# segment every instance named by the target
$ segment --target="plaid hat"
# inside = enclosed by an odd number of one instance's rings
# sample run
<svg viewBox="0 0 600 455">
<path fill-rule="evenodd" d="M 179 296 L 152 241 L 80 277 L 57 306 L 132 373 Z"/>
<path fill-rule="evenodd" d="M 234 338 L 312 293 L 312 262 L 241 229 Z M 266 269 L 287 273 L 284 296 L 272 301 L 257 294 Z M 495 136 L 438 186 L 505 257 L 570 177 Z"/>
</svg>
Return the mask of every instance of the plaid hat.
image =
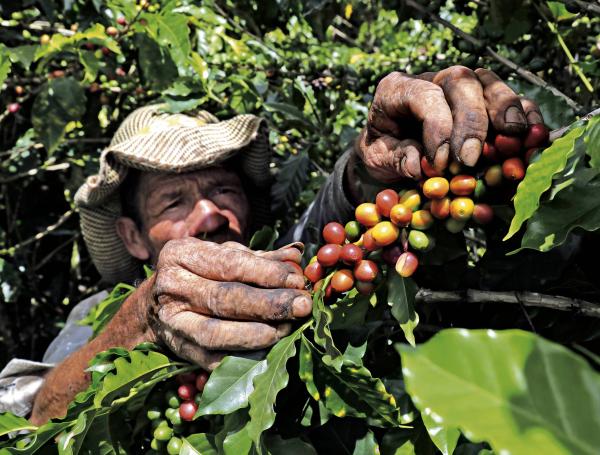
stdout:
<svg viewBox="0 0 600 455">
<path fill-rule="evenodd" d="M 164 111 L 164 105 L 157 104 L 140 108 L 131 113 L 119 127 L 109 145 L 101 154 L 99 173 L 87 178 L 75 195 L 75 203 L 79 210 L 82 234 L 92 259 L 103 279 L 108 282 L 131 281 L 140 276 L 140 262 L 129 254 L 116 231 L 116 219 L 122 215 L 119 188 L 125 179 L 130 168 L 144 171 L 157 172 L 182 173 L 217 165 L 238 154 L 241 177 L 246 185 L 247 194 L 252 210 L 254 227 L 269 223 L 269 195 L 271 180 L 269 169 L 271 153 L 265 120 L 253 115 L 239 115 L 229 120 L 221 121 L 206 111 L 172 114 Z"/>
</svg>

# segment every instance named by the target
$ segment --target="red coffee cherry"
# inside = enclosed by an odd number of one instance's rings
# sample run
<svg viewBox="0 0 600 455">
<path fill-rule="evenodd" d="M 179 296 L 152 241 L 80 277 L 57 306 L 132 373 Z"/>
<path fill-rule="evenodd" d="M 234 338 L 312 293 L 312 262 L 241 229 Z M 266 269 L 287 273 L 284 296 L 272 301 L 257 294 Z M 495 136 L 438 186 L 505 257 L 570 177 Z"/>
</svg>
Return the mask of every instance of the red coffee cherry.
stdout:
<svg viewBox="0 0 600 455">
<path fill-rule="evenodd" d="M 403 227 L 408 226 L 412 218 L 412 209 L 411 209 L 403 204 L 397 204 L 390 210 L 390 218 L 392 222 L 398 226 Z"/>
<path fill-rule="evenodd" d="M 501 155 L 505 157 L 509 157 L 517 155 L 520 151 L 522 146 L 522 142 L 520 138 L 512 136 L 508 136 L 500 134 L 498 134 L 495 139 L 494 144 L 497 150 Z"/>
<path fill-rule="evenodd" d="M 386 217 L 389 217 L 391 208 L 398 203 L 398 195 L 395 190 L 390 189 L 386 189 L 378 193 L 376 197 L 376 205 L 378 209 L 380 214 Z"/>
<path fill-rule="evenodd" d="M 334 291 L 341 293 L 349 291 L 354 285 L 354 279 L 353 275 L 351 271 L 346 269 L 342 269 L 335 272 L 332 277 L 331 282 L 331 286 Z"/>
<path fill-rule="evenodd" d="M 127 25 L 127 21 L 124 16 L 119 16 L 116 21 L 118 25 L 125 26 Z"/>
<path fill-rule="evenodd" d="M 515 181 L 522 180 L 525 175 L 525 167 L 523 162 L 520 158 L 516 158 L 516 157 L 505 160 L 502 166 L 502 172 L 504 177 L 509 180 Z"/>
<path fill-rule="evenodd" d="M 435 169 L 429 162 L 425 156 L 424 155 L 421 159 L 421 168 L 423 172 L 424 175 L 431 178 L 434 177 L 441 177 L 444 175 L 443 174 Z"/>
<path fill-rule="evenodd" d="M 386 264 L 394 267 L 398 259 L 403 252 L 402 248 L 398 245 L 393 245 L 383 249 L 382 258 Z"/>
<path fill-rule="evenodd" d="M 323 237 L 326 243 L 342 245 L 346 239 L 346 233 L 344 227 L 339 223 L 335 222 L 331 222 L 326 224 L 322 231 Z"/>
<path fill-rule="evenodd" d="M 106 47 L 103 47 L 102 46 L 101 51 L 104 56 L 108 56 L 111 52 L 110 49 Z"/>
<path fill-rule="evenodd" d="M 431 201 L 430 211 L 433 216 L 438 219 L 444 219 L 448 217 L 450 213 L 450 198 L 446 197 L 445 198 Z"/>
<path fill-rule="evenodd" d="M 525 154 L 524 159 L 525 164 L 527 164 L 527 165 L 531 162 L 532 158 L 537 157 L 537 154 L 540 150 L 540 148 L 529 148 Z"/>
<path fill-rule="evenodd" d="M 195 382 L 196 389 L 200 392 L 202 392 L 209 378 L 209 373 L 206 371 L 200 371 L 197 376 Z"/>
<path fill-rule="evenodd" d="M 355 217 L 357 221 L 367 227 L 371 227 L 377 224 L 381 219 L 379 211 L 376 205 L 371 203 L 363 203 L 358 206 L 355 211 Z"/>
<path fill-rule="evenodd" d="M 354 271 L 354 275 L 358 281 L 370 282 L 374 280 L 377 276 L 379 271 L 377 266 L 375 262 L 370 260 L 362 260 L 355 266 Z"/>
<path fill-rule="evenodd" d="M 549 131 L 547 127 L 542 124 L 534 124 L 529 127 L 528 133 L 525 139 L 523 144 L 525 148 L 530 148 L 541 147 L 547 144 L 549 137 Z"/>
<path fill-rule="evenodd" d="M 341 246 L 337 244 L 327 244 L 320 248 L 317 254 L 317 259 L 320 264 L 325 267 L 333 266 L 338 262 L 340 255 L 341 250 Z"/>
<path fill-rule="evenodd" d="M 472 217 L 475 222 L 482 225 L 489 224 L 487 223 L 491 222 L 494 216 L 493 209 L 487 204 L 483 203 L 479 203 L 474 206 Z"/>
<path fill-rule="evenodd" d="M 477 184 L 477 180 L 473 176 L 467 175 L 456 175 L 450 182 L 450 191 L 454 194 L 458 196 L 467 196 L 473 193 Z"/>
<path fill-rule="evenodd" d="M 176 381 L 180 384 L 190 384 L 195 382 L 196 378 L 196 373 L 192 372 L 190 372 L 186 373 L 180 374 L 176 376 Z"/>
<path fill-rule="evenodd" d="M 489 160 L 491 162 L 498 162 L 500 159 L 497 152 L 496 147 L 492 144 L 486 141 L 483 145 L 482 154 L 483 155 L 485 159 Z"/>
<path fill-rule="evenodd" d="M 192 421 L 194 416 L 198 409 L 198 405 L 193 401 L 184 401 L 179 407 L 179 414 L 182 420 L 187 421 Z"/>
<path fill-rule="evenodd" d="M 360 262 L 363 258 L 363 253 L 361 248 L 354 244 L 350 243 L 343 246 L 340 253 L 340 258 L 345 264 L 349 265 L 353 265 L 358 262 Z"/>
<path fill-rule="evenodd" d="M 381 247 L 389 245 L 393 243 L 397 240 L 399 234 L 399 230 L 397 226 L 388 221 L 382 221 L 372 228 L 371 234 L 377 246 Z"/>
<path fill-rule="evenodd" d="M 374 284 L 370 282 L 356 281 L 355 286 L 358 292 L 363 295 L 371 295 L 373 292 L 375 288 Z"/>
<path fill-rule="evenodd" d="M 363 247 L 368 251 L 374 251 L 378 249 L 379 248 L 372 235 L 372 229 L 368 229 L 363 235 L 362 239 Z"/>
<path fill-rule="evenodd" d="M 428 179 L 424 182 L 423 189 L 424 195 L 430 199 L 440 199 L 444 198 L 447 194 L 450 188 L 449 181 L 442 177 L 433 177 Z"/>
<path fill-rule="evenodd" d="M 419 262 L 417 257 L 413 253 L 409 252 L 406 252 L 401 255 L 396 264 L 395 268 L 398 274 L 403 277 L 409 277 L 414 274 L 418 266 Z"/>
<path fill-rule="evenodd" d="M 186 401 L 193 400 L 195 395 L 197 391 L 194 385 L 190 383 L 186 384 L 183 384 L 178 387 L 177 392 L 178 396 L 183 400 Z"/>
<path fill-rule="evenodd" d="M 21 106 L 19 103 L 10 103 L 7 108 L 8 112 L 13 114 L 18 112 L 20 110 Z"/>
<path fill-rule="evenodd" d="M 315 283 L 323 278 L 324 272 L 324 267 L 320 262 L 316 261 L 307 265 L 304 270 L 304 275 L 311 283 Z"/>
</svg>

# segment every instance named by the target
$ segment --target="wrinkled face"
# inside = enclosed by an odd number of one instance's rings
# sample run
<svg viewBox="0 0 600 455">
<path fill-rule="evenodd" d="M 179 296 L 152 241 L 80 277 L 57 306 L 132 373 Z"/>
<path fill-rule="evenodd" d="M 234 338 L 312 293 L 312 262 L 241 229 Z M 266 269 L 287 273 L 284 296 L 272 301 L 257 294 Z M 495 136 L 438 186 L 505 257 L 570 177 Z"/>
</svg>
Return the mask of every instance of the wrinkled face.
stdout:
<svg viewBox="0 0 600 455">
<path fill-rule="evenodd" d="M 219 167 L 211 168 L 180 174 L 152 173 L 146 172 L 142 173 L 139 180 L 135 203 L 139 213 L 141 225 L 137 227 L 133 219 L 122 217 L 117 222 L 117 230 L 129 252 L 135 257 L 143 261 L 151 260 L 155 264 L 160 251 L 167 241 L 187 237 L 194 237 L 218 243 L 231 240 L 243 243 L 246 239 L 250 214 L 249 205 L 240 180 L 235 172 Z"/>
</svg>

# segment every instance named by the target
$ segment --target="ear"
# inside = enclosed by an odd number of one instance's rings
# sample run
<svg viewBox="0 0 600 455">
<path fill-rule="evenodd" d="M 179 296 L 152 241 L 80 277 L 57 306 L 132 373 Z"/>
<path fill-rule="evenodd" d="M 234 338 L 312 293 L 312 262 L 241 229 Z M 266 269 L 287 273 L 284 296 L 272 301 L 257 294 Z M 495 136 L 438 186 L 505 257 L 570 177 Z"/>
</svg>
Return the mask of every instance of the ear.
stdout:
<svg viewBox="0 0 600 455">
<path fill-rule="evenodd" d="M 142 235 L 133 219 L 126 217 L 119 217 L 116 221 L 116 229 L 117 233 L 123 242 L 129 253 L 134 257 L 142 261 L 147 261 L 150 257 L 150 251 Z"/>
</svg>

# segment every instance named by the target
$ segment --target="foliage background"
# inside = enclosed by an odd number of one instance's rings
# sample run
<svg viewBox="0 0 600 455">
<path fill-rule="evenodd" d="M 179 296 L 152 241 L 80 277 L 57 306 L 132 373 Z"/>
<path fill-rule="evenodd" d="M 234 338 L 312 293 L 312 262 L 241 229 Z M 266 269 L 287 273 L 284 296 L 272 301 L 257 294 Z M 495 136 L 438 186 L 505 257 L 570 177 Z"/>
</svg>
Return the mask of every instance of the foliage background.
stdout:
<svg viewBox="0 0 600 455">
<path fill-rule="evenodd" d="M 309 203 L 338 156 L 343 152 L 363 124 L 378 79 L 394 69 L 414 74 L 458 64 L 490 67 L 517 89 L 540 102 L 548 124 L 553 128 L 570 123 L 574 118 L 598 105 L 600 26 L 599 15 L 580 6 L 584 2 L 492 1 L 405 2 L 379 1 L 171 1 L 157 2 L 64 0 L 4 1 L 0 6 L 0 203 L 3 209 L 0 218 L 0 367 L 15 356 L 39 360 L 50 340 L 56 335 L 73 305 L 101 287 L 78 230 L 77 214 L 72 211 L 72 196 L 85 177 L 96 170 L 98 155 L 124 117 L 134 108 L 162 98 L 175 110 L 201 106 L 224 118 L 240 112 L 257 113 L 269 118 L 274 149 L 273 171 L 277 178 L 273 193 L 274 208 L 280 217 L 280 230 L 285 230 Z M 497 251 L 505 265 L 489 264 L 489 276 L 473 278 L 479 287 L 538 290 L 597 300 L 599 290 L 591 266 L 599 242 L 593 233 L 577 238 L 588 246 L 561 262 L 559 255 L 546 262 L 525 253 L 506 265 L 503 249 Z M 529 318 L 544 335 L 568 342 L 592 343 L 598 335 L 597 324 L 570 314 L 568 323 L 556 328 L 557 315 L 540 311 L 532 314 L 479 307 L 477 312 L 449 306 L 444 310 L 430 309 L 420 336 L 425 337 L 443 325 L 477 326 L 482 319 L 494 327 L 530 327 Z M 565 93 L 562 98 L 532 84 L 488 54 L 486 46 Z M 474 45 L 433 20 L 432 14 L 447 20 L 485 45 Z M 462 285 L 454 276 L 436 276 L 439 288 Z M 411 2 L 426 8 L 425 12 L 410 7 Z M 116 27 L 118 35 L 107 34 L 108 27 Z M 121 16 L 128 20 L 125 26 L 116 23 Z M 9 106 L 19 102 L 18 112 Z"/>
</svg>

